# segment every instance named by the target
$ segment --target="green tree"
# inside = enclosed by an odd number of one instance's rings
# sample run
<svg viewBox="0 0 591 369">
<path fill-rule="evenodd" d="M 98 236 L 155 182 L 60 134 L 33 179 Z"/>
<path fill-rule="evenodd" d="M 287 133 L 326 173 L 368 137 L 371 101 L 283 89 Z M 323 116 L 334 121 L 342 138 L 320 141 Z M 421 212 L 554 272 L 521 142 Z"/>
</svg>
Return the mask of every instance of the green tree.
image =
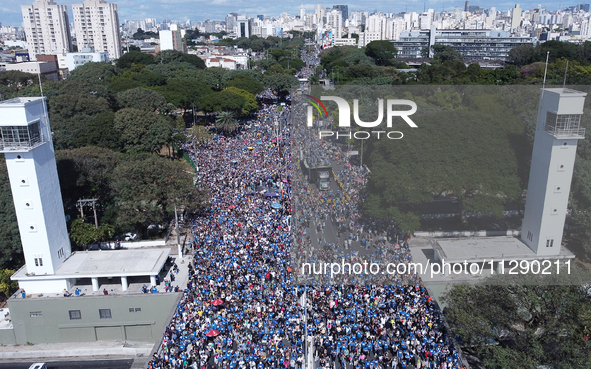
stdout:
<svg viewBox="0 0 591 369">
<path fill-rule="evenodd" d="M 227 87 L 224 91 L 230 92 L 242 96 L 245 100 L 244 105 L 241 112 L 242 115 L 247 115 L 256 112 L 259 108 L 256 98 L 253 94 L 245 90 L 240 89 L 235 87 Z"/>
<path fill-rule="evenodd" d="M 133 108 L 150 111 L 161 111 L 165 109 L 167 102 L 164 97 L 155 91 L 139 87 L 125 91 L 117 94 L 117 99 L 121 107 L 126 108 Z"/>
<path fill-rule="evenodd" d="M 82 218 L 77 218 L 72 223 L 70 237 L 76 244 L 84 248 L 91 244 L 108 240 L 114 236 L 115 232 L 115 228 L 107 223 L 96 228 L 94 224 L 85 223 Z"/>
<path fill-rule="evenodd" d="M 223 111 L 217 115 L 215 124 L 217 129 L 226 132 L 231 132 L 235 131 L 238 127 L 233 112 Z"/>
<path fill-rule="evenodd" d="M 13 281 L 9 278 L 17 271 L 12 269 L 2 269 L 0 272 L 0 293 L 4 294 L 4 300 L 8 299 L 10 296 L 18 290 L 18 281 Z"/>
<path fill-rule="evenodd" d="M 1 269 L 12 268 L 19 268 L 24 261 L 21 241 L 16 217 L 13 199 L 6 166 L 4 155 L 1 155 L 0 172 L 0 240 L 2 243 L 2 248 L 0 248 L 0 265 Z"/>
<path fill-rule="evenodd" d="M 582 368 L 591 366 L 591 354 L 587 327 L 591 322 L 591 304 L 588 293 L 588 285 L 584 289 L 579 285 L 557 285 L 565 282 L 559 282 L 552 275 L 552 280 L 539 275 L 524 278 L 520 281 L 508 281 L 507 275 L 491 280 L 487 279 L 487 285 L 455 285 L 442 299 L 447 306 L 444 312 L 451 329 L 461 340 L 464 352 L 477 357 L 480 361 L 482 367 L 496 369 L 515 367 L 527 369 L 535 369 L 541 366 L 568 368 Z"/>
<path fill-rule="evenodd" d="M 193 184 L 193 177 L 190 173 L 190 169 L 185 162 L 168 160 L 154 155 L 143 154 L 138 156 L 132 157 L 118 165 L 115 171 L 112 186 L 115 196 L 118 209 L 117 217 L 118 223 L 123 227 L 129 227 L 145 233 L 149 224 L 161 223 L 170 218 L 174 211 L 174 206 L 183 207 L 189 212 L 197 211 L 206 199 L 206 194 L 199 192 Z"/>
<path fill-rule="evenodd" d="M 517 66 L 521 67 L 534 62 L 535 55 L 535 51 L 533 45 L 520 45 L 510 50 L 509 55 L 509 62 Z"/>
<path fill-rule="evenodd" d="M 239 75 L 230 79 L 225 82 L 224 87 L 235 87 L 249 92 L 254 95 L 256 95 L 260 93 L 264 90 L 264 86 L 258 81 L 252 77 Z"/>
<path fill-rule="evenodd" d="M 225 90 L 220 92 L 216 92 L 208 95 L 201 99 L 201 106 L 204 111 L 210 113 L 216 112 L 227 111 L 232 112 L 236 114 L 240 114 L 245 106 L 246 99 L 240 95 L 230 91 Z"/>
<path fill-rule="evenodd" d="M 201 69 L 205 69 L 206 67 L 205 62 L 199 57 L 195 55 L 189 54 L 183 54 L 183 62 L 188 63 L 195 66 L 196 68 Z"/>
<path fill-rule="evenodd" d="M 376 64 L 384 66 L 389 65 L 391 60 L 397 55 L 397 50 L 393 43 L 389 41 L 383 40 L 381 41 L 373 41 L 369 43 L 366 47 L 365 52 L 368 56 L 374 59 Z"/>
<path fill-rule="evenodd" d="M 435 44 L 431 46 L 434 52 L 434 56 L 433 59 L 441 63 L 445 63 L 446 61 L 457 62 L 463 62 L 463 55 L 457 51 L 454 50 L 451 46 Z"/>
<path fill-rule="evenodd" d="M 132 67 L 132 65 L 137 64 L 147 65 L 155 63 L 155 59 L 153 55 L 145 53 L 143 53 L 139 51 L 131 51 L 122 55 L 116 62 L 116 66 L 121 69 L 128 69 Z"/>
<path fill-rule="evenodd" d="M 296 88 L 299 84 L 298 79 L 292 75 L 280 74 L 265 74 L 265 85 L 272 89 L 281 97 L 283 97 L 290 93 L 292 89 Z"/>
<path fill-rule="evenodd" d="M 189 129 L 187 133 L 192 141 L 197 145 L 201 145 L 205 144 L 209 142 L 213 139 L 213 135 L 210 133 L 208 129 L 202 126 L 193 126 L 193 127 Z"/>
<path fill-rule="evenodd" d="M 131 108 L 126 108 L 116 112 L 114 120 L 114 128 L 120 133 L 125 152 L 147 152 L 154 153 L 160 151 L 163 145 L 167 143 L 172 133 L 172 129 L 171 124 L 166 117 L 157 114 L 153 112 Z"/>
<path fill-rule="evenodd" d="M 112 199 L 111 187 L 110 186 L 113 179 L 113 172 L 121 159 L 121 154 L 109 149 L 91 146 L 70 150 L 61 150 L 56 152 L 56 160 L 62 196 L 67 211 L 73 210 L 70 215 L 76 216 L 77 210 L 73 207 L 78 199 L 95 197 L 100 199 L 102 205 L 107 205 Z"/>
<path fill-rule="evenodd" d="M 118 132 L 114 128 L 114 113 L 109 111 L 109 112 L 100 113 L 88 119 L 83 123 L 83 129 L 80 129 L 72 141 L 72 146 L 75 147 L 96 146 L 113 150 L 118 151 L 122 150 L 122 143 Z"/>
</svg>

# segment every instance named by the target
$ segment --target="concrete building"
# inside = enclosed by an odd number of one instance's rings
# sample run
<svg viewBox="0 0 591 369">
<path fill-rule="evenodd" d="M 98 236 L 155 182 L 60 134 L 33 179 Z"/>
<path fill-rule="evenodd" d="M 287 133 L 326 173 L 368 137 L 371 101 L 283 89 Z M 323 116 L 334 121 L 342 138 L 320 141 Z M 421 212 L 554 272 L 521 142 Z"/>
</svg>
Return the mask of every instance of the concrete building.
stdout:
<svg viewBox="0 0 591 369">
<path fill-rule="evenodd" d="M 334 10 L 341 12 L 342 25 L 344 25 L 344 21 L 348 19 L 348 5 L 334 5 L 333 7 L 333 11 Z"/>
<path fill-rule="evenodd" d="M 521 25 L 522 10 L 519 5 L 520 4 L 516 4 L 514 8 L 511 12 L 511 28 L 517 28 Z"/>
<path fill-rule="evenodd" d="M 322 4 L 317 4 L 315 10 L 316 25 L 323 25 L 324 21 L 325 14 L 325 10 Z"/>
<path fill-rule="evenodd" d="M 26 265 L 18 271 L 25 277 L 45 276 L 50 278 L 31 284 L 29 280 L 19 280 L 19 286 L 32 292 L 59 291 L 69 287 L 68 281 L 51 278 L 62 265 L 71 255 L 70 241 L 66 226 L 63 204 L 59 185 L 54 152 L 44 98 L 17 98 L 0 102 L 0 128 L 2 135 L 0 150 L 5 156 Z"/>
<path fill-rule="evenodd" d="M 86 49 L 81 52 L 71 53 L 66 53 L 66 60 L 67 66 L 69 73 L 70 73 L 78 67 L 87 63 L 92 62 L 110 62 L 109 53 L 105 51 L 99 52 L 94 52 L 90 49 Z"/>
<path fill-rule="evenodd" d="M 576 154 L 578 140 L 585 138 L 585 129 L 581 127 L 581 121 L 586 93 L 562 88 L 542 89 L 536 129 L 525 210 L 525 214 L 522 226 L 521 240 L 525 243 L 538 255 L 557 255 L 560 251 Z"/>
<path fill-rule="evenodd" d="M 31 56 L 34 61 L 37 54 L 56 54 L 72 51 L 72 45 L 69 24 L 69 19 L 66 6 L 57 4 L 52 0 L 37 0 L 31 5 L 25 5 L 21 6 L 23 18 L 23 24 Z"/>
<path fill-rule="evenodd" d="M 206 59 L 205 63 L 208 68 L 215 67 L 220 67 L 227 70 L 237 70 L 236 66 L 237 64 L 235 60 L 227 58 L 210 58 Z"/>
<path fill-rule="evenodd" d="M 181 32 L 177 24 L 170 24 L 170 30 L 163 30 L 159 31 L 160 45 L 160 51 L 169 50 L 175 50 L 186 53 L 186 46 L 183 42 Z"/>
<path fill-rule="evenodd" d="M 328 28 L 332 29 L 333 37 L 336 38 L 341 38 L 342 36 L 342 15 L 341 11 L 335 10 L 334 10 L 326 14 L 327 21 L 326 23 Z"/>
<path fill-rule="evenodd" d="M 250 23 L 248 18 L 244 16 L 238 16 L 236 20 L 236 33 L 238 37 L 244 37 L 248 38 L 251 34 Z"/>
<path fill-rule="evenodd" d="M 91 48 L 98 52 L 107 51 L 111 60 L 117 59 L 122 55 L 121 46 L 121 39 L 117 6 L 116 4 L 110 4 L 103 0 L 86 0 L 81 4 L 73 4 L 72 6 L 77 43 L 79 51 L 83 48 Z"/>
<path fill-rule="evenodd" d="M 50 80 L 59 81 L 59 71 L 57 63 L 50 61 L 49 62 L 43 61 L 33 61 L 29 62 L 11 63 L 1 64 L 5 71 L 19 71 L 27 73 L 36 74 L 41 74 Z"/>
<path fill-rule="evenodd" d="M 504 236 L 477 238 L 456 238 L 434 239 L 430 241 L 436 261 L 444 261 L 450 266 L 447 274 L 451 274 L 453 264 L 476 263 L 489 264 L 491 269 L 496 266 L 498 272 L 503 272 L 507 260 L 516 261 L 527 260 L 534 261 L 554 259 L 563 261 L 576 257 L 573 253 L 562 245 L 562 241 L 578 140 L 585 138 L 585 130 L 580 125 L 587 93 L 564 88 L 548 88 L 541 91 L 525 209 L 525 214 L 522 224 L 520 238 Z"/>
<path fill-rule="evenodd" d="M 449 46 L 463 55 L 465 59 L 492 60 L 507 60 L 510 50 L 517 46 L 526 44 L 533 45 L 534 40 L 530 37 L 512 37 L 508 32 L 497 30 L 464 29 L 438 30 L 433 28 L 430 30 L 422 30 L 418 31 L 402 32 L 398 41 L 394 41 L 394 44 L 399 51 L 398 58 L 420 58 L 425 48 L 429 49 L 430 57 L 432 56 L 431 46 L 437 44 Z"/>
<path fill-rule="evenodd" d="M 154 342 L 160 337 L 173 308 L 179 301 L 182 293 L 157 293 L 158 279 L 166 276 L 170 267 L 169 258 L 171 250 L 167 248 L 72 252 L 66 225 L 49 122 L 43 97 L 22 97 L 0 102 L 0 152 L 4 152 L 26 264 L 10 278 L 17 281 L 21 290 L 8 299 L 10 322 L 0 321 L 0 344 L 11 344 L 73 342 L 108 340 L 122 340 Z M 144 294 L 142 286 L 149 284 L 154 287 L 153 294 Z M 186 262 L 179 260 L 182 267 Z"/>
</svg>

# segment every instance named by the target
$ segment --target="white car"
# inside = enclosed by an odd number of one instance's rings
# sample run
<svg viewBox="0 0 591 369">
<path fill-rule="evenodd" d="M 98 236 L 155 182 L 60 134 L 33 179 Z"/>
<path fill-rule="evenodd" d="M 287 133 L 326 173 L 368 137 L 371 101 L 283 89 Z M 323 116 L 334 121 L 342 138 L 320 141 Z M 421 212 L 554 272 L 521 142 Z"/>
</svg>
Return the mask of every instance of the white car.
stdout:
<svg viewBox="0 0 591 369">
<path fill-rule="evenodd" d="M 127 241 L 132 241 L 137 239 L 138 238 L 137 234 L 129 232 L 124 234 L 124 240 Z"/>
<path fill-rule="evenodd" d="M 34 363 L 28 368 L 31 369 L 47 369 L 47 367 L 46 363 Z"/>
</svg>

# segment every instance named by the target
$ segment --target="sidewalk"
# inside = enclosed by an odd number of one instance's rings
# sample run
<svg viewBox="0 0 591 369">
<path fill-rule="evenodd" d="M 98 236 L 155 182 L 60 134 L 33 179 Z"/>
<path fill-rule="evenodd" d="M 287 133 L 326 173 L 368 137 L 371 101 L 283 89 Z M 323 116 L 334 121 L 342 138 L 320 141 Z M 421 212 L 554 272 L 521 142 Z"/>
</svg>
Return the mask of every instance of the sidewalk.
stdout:
<svg viewBox="0 0 591 369">
<path fill-rule="evenodd" d="M 133 358 L 138 357 L 148 357 L 151 353 L 153 343 L 146 343 L 140 342 L 134 343 L 119 341 L 98 341 L 94 342 L 63 343 L 45 344 L 17 345 L 0 345 L 0 360 L 30 359 L 35 360 L 42 358 L 60 359 L 77 358 L 106 357 L 110 356 L 122 358 L 123 357 Z"/>
</svg>

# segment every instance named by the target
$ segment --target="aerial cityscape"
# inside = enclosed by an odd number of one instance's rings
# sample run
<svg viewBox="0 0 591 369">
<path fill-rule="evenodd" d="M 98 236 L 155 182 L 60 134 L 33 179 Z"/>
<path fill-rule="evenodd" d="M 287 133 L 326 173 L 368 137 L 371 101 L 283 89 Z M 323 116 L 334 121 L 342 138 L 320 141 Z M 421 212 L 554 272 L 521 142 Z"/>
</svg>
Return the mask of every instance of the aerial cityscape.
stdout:
<svg viewBox="0 0 591 369">
<path fill-rule="evenodd" d="M 388 369 L 591 368 L 591 137 L 587 131 L 591 126 L 591 9 L 589 4 L 493 4 L 466 2 L 299 4 L 161 2 L 21 0 L 0 6 L 0 286 L 0 369 L 108 368 L 113 369 L 226 369 L 231 368 Z"/>
</svg>

